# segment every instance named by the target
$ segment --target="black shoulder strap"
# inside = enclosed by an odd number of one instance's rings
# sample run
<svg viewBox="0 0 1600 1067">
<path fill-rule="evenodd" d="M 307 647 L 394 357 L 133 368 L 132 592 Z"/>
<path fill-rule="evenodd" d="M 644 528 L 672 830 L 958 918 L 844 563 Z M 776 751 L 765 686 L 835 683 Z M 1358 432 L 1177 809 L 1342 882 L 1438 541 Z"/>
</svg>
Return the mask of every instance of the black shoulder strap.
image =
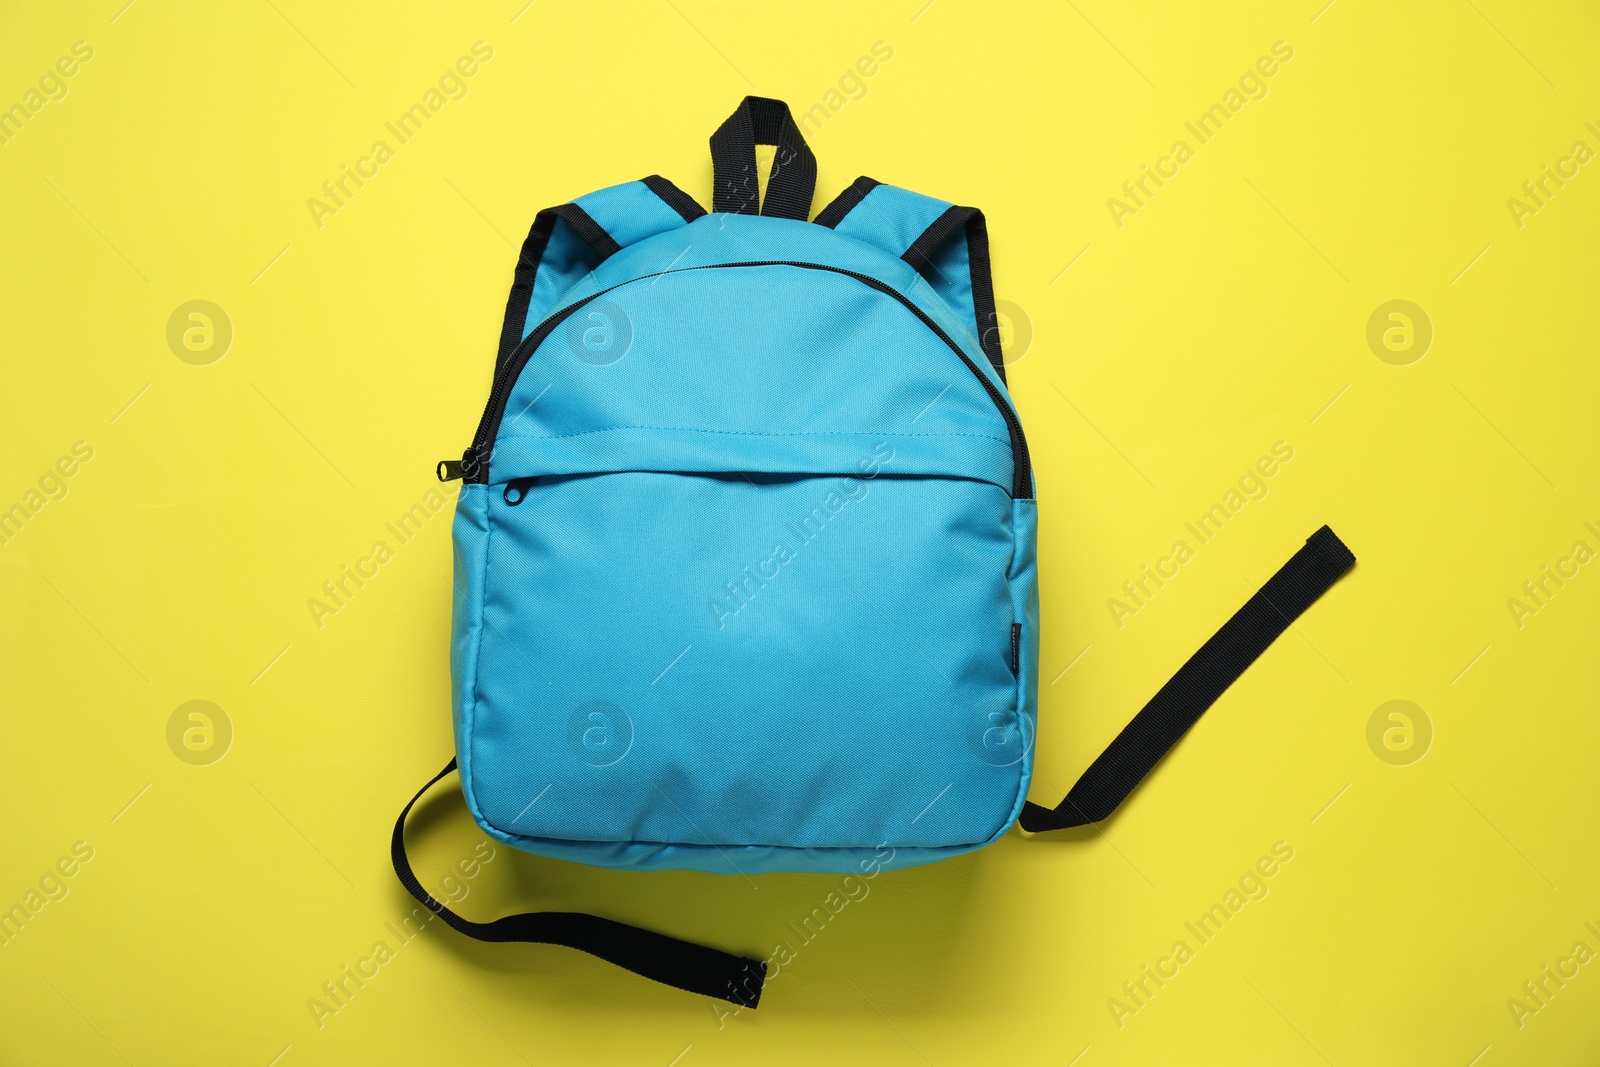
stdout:
<svg viewBox="0 0 1600 1067">
<path fill-rule="evenodd" d="M 813 222 L 899 257 L 918 271 L 935 291 L 966 321 L 966 308 L 971 307 L 970 326 L 975 340 L 1002 382 L 1006 375 L 990 261 L 990 250 L 985 218 L 982 211 L 884 184 L 867 176 L 861 176 L 818 213 Z"/>
<path fill-rule="evenodd" d="M 1081 826 L 1106 819 L 1178 740 L 1291 623 L 1353 566 L 1356 558 L 1328 526 L 1323 526 L 1220 630 L 1201 647 L 1134 718 L 1093 763 L 1054 810 L 1028 802 L 1019 820 L 1024 831 L 1036 832 Z"/>
<path fill-rule="evenodd" d="M 979 209 L 953 205 L 937 218 L 900 257 L 921 273 L 938 275 L 931 262 L 945 244 L 960 233 L 966 239 L 971 295 L 979 344 L 999 377 L 1005 382 L 1005 370 L 990 263 L 989 242 L 984 215 Z M 948 288 L 934 279 L 935 289 Z"/>
<path fill-rule="evenodd" d="M 706 210 L 696 201 L 670 181 L 659 175 L 653 174 L 640 180 L 646 187 L 682 217 L 685 222 L 692 222 L 707 214 Z"/>
<path fill-rule="evenodd" d="M 538 273 L 558 222 L 565 223 L 573 235 L 582 241 L 588 258 L 583 263 L 583 271 L 591 269 L 620 249 L 618 243 L 580 205 L 569 203 L 545 209 L 539 212 L 521 248 L 506 308 L 496 362 L 496 375 L 502 370 L 522 338 Z"/>
<path fill-rule="evenodd" d="M 859 177 L 818 213 L 812 221 L 816 224 L 829 228 L 835 228 L 853 210 L 860 204 L 871 191 L 882 183 L 868 176 L 863 175 Z"/>
<path fill-rule="evenodd" d="M 484 942 L 527 942 L 560 945 L 584 951 L 642 976 L 673 987 L 753 1008 L 759 1003 L 766 971 L 765 964 L 588 914 L 564 912 L 519 913 L 483 923 L 468 920 L 432 897 L 416 879 L 406 853 L 403 834 L 406 817 L 423 794 L 458 766 L 454 759 L 421 788 L 401 812 L 393 831 L 391 851 L 395 872 L 409 893 L 459 932 Z"/>
<path fill-rule="evenodd" d="M 528 329 L 530 316 L 536 320 L 548 312 L 556 294 L 561 293 L 617 252 L 624 243 L 632 243 L 691 222 L 707 214 L 699 204 L 663 176 L 652 174 L 642 179 L 594 191 L 573 202 L 541 210 L 522 245 L 506 307 L 496 363 L 497 373 L 503 369 Z M 547 289 L 546 298 L 535 307 L 535 293 Z"/>
</svg>

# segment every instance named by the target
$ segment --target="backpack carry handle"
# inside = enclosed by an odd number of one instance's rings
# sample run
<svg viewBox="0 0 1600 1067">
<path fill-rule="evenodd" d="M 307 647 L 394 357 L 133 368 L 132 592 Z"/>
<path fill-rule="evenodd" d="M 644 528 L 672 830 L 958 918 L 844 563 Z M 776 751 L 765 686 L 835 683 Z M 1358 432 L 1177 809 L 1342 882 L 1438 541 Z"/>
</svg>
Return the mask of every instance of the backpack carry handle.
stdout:
<svg viewBox="0 0 1600 1067">
<path fill-rule="evenodd" d="M 786 102 L 748 95 L 731 116 L 711 135 L 710 145 L 713 163 L 713 211 L 740 214 L 754 214 L 807 221 L 817 177 L 816 160 L 795 123 Z M 776 150 L 764 204 L 760 199 L 755 148 L 757 144 L 775 146 Z"/>
</svg>

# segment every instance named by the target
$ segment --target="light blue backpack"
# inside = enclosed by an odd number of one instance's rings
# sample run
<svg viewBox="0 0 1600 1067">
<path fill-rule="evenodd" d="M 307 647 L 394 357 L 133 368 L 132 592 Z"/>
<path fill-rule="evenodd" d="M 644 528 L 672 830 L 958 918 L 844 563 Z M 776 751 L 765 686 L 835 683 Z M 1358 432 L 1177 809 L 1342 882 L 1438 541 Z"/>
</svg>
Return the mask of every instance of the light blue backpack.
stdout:
<svg viewBox="0 0 1600 1067">
<path fill-rule="evenodd" d="M 742 873 L 805 871 L 870 875 L 956 856 L 992 843 L 1016 823 L 1033 832 L 1102 820 L 1255 657 L 1355 561 L 1326 526 L 1172 679 L 1053 809 L 1029 803 L 1039 664 L 1035 480 L 1022 427 L 1007 394 L 984 219 L 978 211 L 861 178 L 808 222 L 817 165 L 784 103 L 751 96 L 712 136 L 713 213 L 658 176 L 604 189 L 538 214 L 515 269 L 488 406 L 464 458 L 440 464 L 440 479 L 463 478 L 454 526 L 453 714 L 457 757 L 407 804 L 392 833 L 393 864 L 406 889 L 455 929 L 481 940 L 569 945 L 671 986 L 754 1007 L 770 965 L 586 914 L 541 912 L 476 923 L 452 911 L 421 887 L 404 853 L 404 819 L 424 791 L 456 767 L 472 817 L 496 841 L 544 856 L 602 867 Z M 764 200 L 757 195 L 756 144 L 777 148 Z"/>
</svg>

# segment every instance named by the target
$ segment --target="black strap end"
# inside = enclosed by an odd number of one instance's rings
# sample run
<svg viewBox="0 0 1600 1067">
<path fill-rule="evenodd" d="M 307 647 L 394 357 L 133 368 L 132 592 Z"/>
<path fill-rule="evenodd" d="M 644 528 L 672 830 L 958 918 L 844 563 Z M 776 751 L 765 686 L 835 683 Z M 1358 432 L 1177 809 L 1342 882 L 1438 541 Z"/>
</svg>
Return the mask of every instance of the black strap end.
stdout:
<svg viewBox="0 0 1600 1067">
<path fill-rule="evenodd" d="M 640 180 L 646 187 L 671 208 L 687 223 L 692 222 L 708 213 L 700 204 L 670 181 L 657 174 L 652 174 Z"/>
<path fill-rule="evenodd" d="M 767 968 L 764 962 L 748 959 L 739 959 L 741 965 L 737 975 L 727 983 L 727 992 L 719 998 L 741 1007 L 757 1008 L 763 991 Z"/>
<path fill-rule="evenodd" d="M 1027 802 L 1018 822 L 1026 832 L 1041 832 L 1097 823 L 1109 817 L 1140 782 L 1235 680 L 1313 603 L 1355 565 L 1356 557 L 1328 526 L 1324 525 L 1186 662 L 1087 769 L 1062 802 L 1053 809 Z"/>
<path fill-rule="evenodd" d="M 1019 819 L 1019 824 L 1023 830 L 1029 833 L 1037 833 L 1066 828 L 1076 825 L 1083 825 L 1093 820 L 1074 821 L 1063 815 L 1060 808 L 1052 810 L 1027 800 Z"/>
<path fill-rule="evenodd" d="M 444 769 L 427 782 L 403 808 L 391 833 L 391 860 L 398 878 L 407 891 L 451 928 L 477 940 L 494 943 L 519 942 L 551 944 L 577 949 L 657 982 L 752 1009 L 758 1007 L 767 973 L 764 963 L 603 918 L 581 913 L 536 912 L 505 916 L 485 923 L 464 918 L 430 895 L 415 874 L 406 851 L 404 832 L 406 818 L 425 792 L 458 767 L 453 758 Z"/>
<path fill-rule="evenodd" d="M 1334 532 L 1328 525 L 1323 525 L 1308 538 L 1306 544 L 1314 548 L 1325 556 L 1330 564 L 1336 568 L 1338 574 L 1342 576 L 1355 564 L 1356 558 L 1352 551 Z"/>
<path fill-rule="evenodd" d="M 863 174 L 818 213 L 812 221 L 816 224 L 829 228 L 836 228 L 844 218 L 862 202 L 871 191 L 882 183 Z"/>
</svg>

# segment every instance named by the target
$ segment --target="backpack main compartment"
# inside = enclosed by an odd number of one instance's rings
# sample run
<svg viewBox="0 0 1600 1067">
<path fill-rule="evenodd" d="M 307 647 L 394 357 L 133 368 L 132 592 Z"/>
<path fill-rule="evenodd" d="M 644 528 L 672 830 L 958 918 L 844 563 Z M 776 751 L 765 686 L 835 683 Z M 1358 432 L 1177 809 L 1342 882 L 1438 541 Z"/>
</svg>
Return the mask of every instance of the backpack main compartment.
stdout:
<svg viewBox="0 0 1600 1067">
<path fill-rule="evenodd" d="M 452 666 L 454 725 L 464 793 L 473 816 L 490 836 L 521 849 L 596 866 L 721 871 L 856 871 L 929 862 L 984 846 L 1012 826 L 1030 782 L 1037 682 L 1036 512 L 1025 444 L 1002 380 L 961 318 L 908 262 L 821 224 L 721 212 L 663 230 L 616 251 L 561 292 L 530 293 L 535 310 L 502 358 L 457 507 Z"/>
</svg>

